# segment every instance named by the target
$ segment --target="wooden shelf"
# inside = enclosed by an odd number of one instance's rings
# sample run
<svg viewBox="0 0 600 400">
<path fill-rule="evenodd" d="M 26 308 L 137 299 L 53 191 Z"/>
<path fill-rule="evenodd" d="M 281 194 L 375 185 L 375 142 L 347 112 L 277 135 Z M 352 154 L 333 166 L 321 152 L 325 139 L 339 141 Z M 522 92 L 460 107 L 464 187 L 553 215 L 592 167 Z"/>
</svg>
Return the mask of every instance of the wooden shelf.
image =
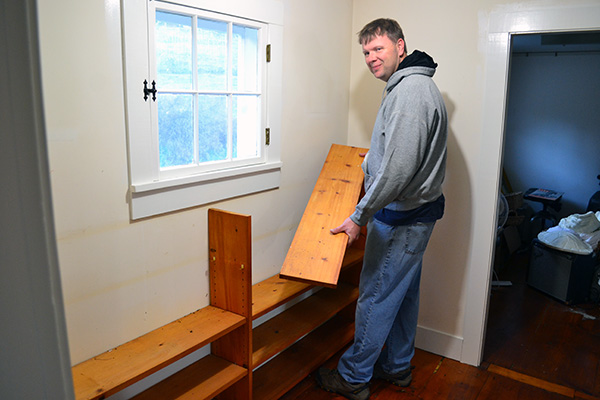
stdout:
<svg viewBox="0 0 600 400">
<path fill-rule="evenodd" d="M 301 295 L 315 286 L 310 284 L 281 278 L 276 275 L 252 286 L 252 320 L 256 319 Z M 342 270 L 355 266 L 358 263 L 362 263 L 364 249 L 351 247 L 346 250 L 342 265 Z"/>
<path fill-rule="evenodd" d="M 165 400 L 200 400 L 211 399 L 221 393 L 225 390 L 248 374 L 248 370 L 213 355 L 209 355 L 194 363 L 136 396 L 131 399 L 136 400 L 154 400 L 158 399 Z"/>
<path fill-rule="evenodd" d="M 300 338 L 331 318 L 339 311 L 354 301 L 358 298 L 358 288 L 348 285 L 340 284 L 337 289 L 323 289 L 311 296 L 267 321 L 253 330 L 253 367 L 255 368 L 273 356 L 284 350 Z"/>
<path fill-rule="evenodd" d="M 210 398 L 222 391 L 225 399 L 250 400 L 252 387 L 249 368 L 251 355 L 251 287 L 251 242 L 250 216 L 210 209 L 208 214 L 209 226 L 210 281 L 212 290 L 211 305 L 161 327 L 113 349 L 74 366 L 72 370 L 76 400 L 103 399 L 150 375 L 210 343 L 212 355 L 168 378 L 166 382 L 149 389 L 141 398 L 171 398 L 162 392 L 167 387 L 176 391 L 191 391 L 195 398 Z M 190 373 L 199 377 L 191 382 L 186 377 Z"/>
<path fill-rule="evenodd" d="M 208 209 L 210 293 L 211 305 L 206 307 L 73 367 L 72 372 L 77 400 L 103 399 L 148 376 L 210 343 L 212 353 L 133 397 L 137 400 L 159 399 L 164 400 L 211 399 L 217 396 L 221 400 L 277 399 L 322 363 L 350 342 L 354 334 L 353 307 L 358 297 L 358 283 L 364 250 L 364 231 L 354 248 L 346 248 L 344 235 L 336 235 L 334 248 L 327 249 L 333 236 L 328 233 L 318 240 L 319 251 L 311 257 L 302 254 L 302 246 L 294 245 L 292 270 L 306 264 L 309 271 L 318 272 L 321 264 L 327 264 L 327 277 L 319 276 L 307 277 L 301 268 L 296 270 L 301 278 L 291 276 L 290 280 L 275 276 L 252 286 L 252 253 L 250 216 Z M 316 189 L 319 205 L 325 207 L 329 201 L 333 201 L 331 214 L 324 215 L 316 211 L 303 223 L 311 225 L 317 221 L 328 227 L 336 225 L 328 219 L 339 217 L 341 197 L 345 206 L 355 201 L 360 184 L 357 172 L 360 164 L 359 149 L 334 145 L 326 164 L 335 164 L 341 174 L 338 178 L 328 175 L 331 181 L 323 187 L 318 185 Z M 325 287 L 253 329 L 251 321 L 287 303 L 313 288 L 315 284 Z M 296 235 L 296 245 L 303 235 Z"/>
<path fill-rule="evenodd" d="M 320 365 L 321 365 L 334 354 L 343 348 L 353 340 L 354 330 L 354 320 L 336 316 L 306 336 L 289 348 L 256 370 L 253 375 L 254 389 L 254 399 L 271 400 L 277 399 L 291 389 Z"/>
<path fill-rule="evenodd" d="M 230 332 L 245 323 L 245 317 L 214 307 L 208 306 L 118 347 L 74 366 L 72 370 L 76 399 L 101 399 L 117 392 L 125 387 L 142 379 Z"/>
<path fill-rule="evenodd" d="M 274 276 L 252 286 L 252 296 L 253 300 L 252 309 L 252 319 L 258 318 L 311 289 L 314 285 L 282 279 L 277 275 Z"/>
</svg>

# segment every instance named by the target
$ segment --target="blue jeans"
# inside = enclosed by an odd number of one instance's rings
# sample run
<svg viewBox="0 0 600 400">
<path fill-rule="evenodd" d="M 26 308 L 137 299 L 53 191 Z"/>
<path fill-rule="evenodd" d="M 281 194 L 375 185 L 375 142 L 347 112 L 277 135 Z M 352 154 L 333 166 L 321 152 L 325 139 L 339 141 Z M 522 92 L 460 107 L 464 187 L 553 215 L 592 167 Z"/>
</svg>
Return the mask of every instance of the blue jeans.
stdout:
<svg viewBox="0 0 600 400">
<path fill-rule="evenodd" d="M 417 325 L 419 302 L 419 290 L 423 255 L 436 222 L 401 226 L 390 226 L 373 218 L 369 223 L 362 271 L 360 276 L 359 297 L 356 310 L 354 342 L 341 358 L 338 364 L 338 369 L 342 377 L 349 383 L 365 383 L 371 380 L 376 362 L 387 372 L 393 374 L 410 367 L 410 362 L 414 354 L 414 343 Z"/>
</svg>

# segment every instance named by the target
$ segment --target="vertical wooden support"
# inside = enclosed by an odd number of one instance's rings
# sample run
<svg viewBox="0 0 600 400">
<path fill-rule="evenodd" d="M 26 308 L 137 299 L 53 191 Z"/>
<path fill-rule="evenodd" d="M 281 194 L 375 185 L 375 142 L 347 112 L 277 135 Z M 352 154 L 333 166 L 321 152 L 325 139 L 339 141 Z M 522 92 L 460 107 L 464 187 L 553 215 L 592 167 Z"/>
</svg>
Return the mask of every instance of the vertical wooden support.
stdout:
<svg viewBox="0 0 600 400">
<path fill-rule="evenodd" d="M 208 212 L 210 281 L 211 289 L 211 305 L 227 310 L 246 317 L 246 324 L 220 339 L 212 343 L 212 353 L 247 369 L 248 373 L 243 379 L 221 394 L 218 399 L 247 400 L 252 399 L 252 361 L 252 311 L 251 290 L 252 282 L 251 273 L 252 269 L 251 216 L 232 213 L 211 208 Z"/>
</svg>

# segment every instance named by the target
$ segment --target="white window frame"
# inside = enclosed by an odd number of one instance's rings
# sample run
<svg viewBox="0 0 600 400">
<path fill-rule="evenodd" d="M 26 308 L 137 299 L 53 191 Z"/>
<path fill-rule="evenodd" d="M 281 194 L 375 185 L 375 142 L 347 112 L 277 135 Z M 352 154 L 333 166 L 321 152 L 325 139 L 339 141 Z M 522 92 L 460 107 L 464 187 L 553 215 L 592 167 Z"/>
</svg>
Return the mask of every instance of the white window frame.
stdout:
<svg viewBox="0 0 600 400">
<path fill-rule="evenodd" d="M 149 21 L 155 20 L 149 14 L 154 12 L 155 0 L 128 0 L 122 2 L 123 20 L 123 47 L 125 86 L 126 118 L 128 140 L 129 170 L 129 194 L 130 218 L 134 220 L 267 190 L 279 187 L 281 168 L 281 107 L 283 11 L 282 3 L 274 0 L 181 0 L 168 2 L 208 11 L 256 21 L 266 24 L 267 41 L 271 46 L 271 61 L 267 63 L 264 77 L 267 89 L 263 95 L 266 102 L 265 125 L 270 131 L 270 144 L 263 149 L 262 160 L 255 164 L 212 171 L 200 172 L 178 176 L 165 176 L 159 169 L 157 142 L 152 136 L 152 100 L 145 101 L 143 97 L 143 81 L 152 82 L 155 78 L 152 71 L 153 65 L 149 42 L 154 28 Z"/>
</svg>

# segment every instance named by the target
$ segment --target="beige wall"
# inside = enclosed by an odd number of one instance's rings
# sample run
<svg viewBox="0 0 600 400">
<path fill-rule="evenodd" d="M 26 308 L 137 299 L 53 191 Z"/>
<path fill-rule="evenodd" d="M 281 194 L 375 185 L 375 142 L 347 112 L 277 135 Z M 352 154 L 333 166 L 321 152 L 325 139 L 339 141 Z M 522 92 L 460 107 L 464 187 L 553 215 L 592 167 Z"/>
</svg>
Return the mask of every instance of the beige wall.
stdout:
<svg viewBox="0 0 600 400">
<path fill-rule="evenodd" d="M 440 65 L 435 79 L 446 100 L 450 118 L 448 173 L 445 188 L 447 207 L 445 218 L 437 226 L 425 261 L 418 340 L 422 347 L 460 359 L 469 313 L 475 313 L 474 330 L 481 329 L 482 307 L 472 309 L 471 302 L 485 302 L 494 206 L 497 166 L 481 169 L 490 140 L 483 129 L 484 119 L 487 30 L 489 15 L 499 10 L 542 9 L 564 3 L 558 0 L 529 2 L 487 0 L 452 2 L 433 0 L 428 2 L 373 0 L 282 0 L 285 12 L 282 159 L 284 163 L 280 189 L 219 203 L 212 206 L 253 215 L 253 267 L 254 283 L 278 272 L 331 142 L 367 146 L 383 85 L 368 74 L 354 34 L 367 22 L 381 16 L 396 17 L 404 29 L 409 50 L 418 49 L 429 52 Z M 75 363 L 108 349 L 208 304 L 206 206 L 130 223 L 126 201 L 128 187 L 119 0 L 56 0 L 39 2 L 39 11 L 44 98 L 56 227 L 71 357 Z M 469 295 L 478 284 L 484 287 L 476 296 Z M 581 1 L 576 3 L 595 4 L 596 0 Z"/>
<path fill-rule="evenodd" d="M 448 167 L 444 190 L 447 201 L 445 217 L 438 223 L 425 259 L 421 290 L 421 304 L 417 345 L 469 363 L 478 363 L 480 341 L 484 328 L 495 220 L 495 203 L 501 157 L 503 101 L 507 54 L 489 55 L 496 46 L 490 32 L 528 32 L 547 29 L 568 30 L 583 26 L 600 26 L 600 20 L 586 17 L 586 6 L 594 6 L 593 15 L 598 16 L 598 1 L 519 1 L 475 0 L 452 2 L 437 0 L 427 2 L 372 0 L 353 0 L 353 32 L 357 32 L 372 19 L 386 17 L 397 19 L 403 28 L 409 52 L 416 49 L 429 53 L 439 65 L 434 79 L 442 92 L 449 112 Z M 351 66 L 349 125 L 349 144 L 365 146 L 369 143 L 370 130 L 381 98 L 383 83 L 373 79 L 365 67 L 360 47 L 354 38 Z"/>
<path fill-rule="evenodd" d="M 116 0 L 56 0 L 39 2 L 39 13 L 45 110 L 49 147 L 53 200 L 71 358 L 76 363 L 113 347 L 208 304 L 207 261 L 207 206 L 130 223 L 126 200 L 128 185 L 120 22 L 120 2 Z M 349 65 L 351 34 L 351 2 L 346 0 L 284 1 L 285 32 L 283 102 L 282 176 L 280 189 L 211 205 L 218 208 L 253 215 L 253 278 L 256 283 L 278 272 L 331 143 L 346 143 L 347 129 Z"/>
<path fill-rule="evenodd" d="M 357 32 L 370 20 L 381 17 L 395 18 L 403 28 L 409 53 L 416 49 L 427 52 L 439 65 L 434 78 L 446 102 L 449 118 L 449 128 L 447 174 L 444 188 L 447 204 L 444 218 L 437 224 L 425 260 L 423 272 L 418 344 L 428 347 L 430 343 L 423 343 L 423 333 L 432 332 L 441 334 L 456 350 L 448 354 L 456 358 L 460 357 L 460 343 L 462 339 L 469 249 L 472 233 L 471 205 L 473 194 L 473 176 L 477 159 L 483 84 L 482 73 L 485 59 L 483 51 L 485 29 L 479 26 L 485 23 L 484 13 L 490 9 L 493 2 L 469 1 L 454 2 L 438 1 L 429 2 L 370 0 L 355 0 L 353 12 L 353 32 Z M 349 144 L 368 146 L 371 128 L 379 105 L 384 84 L 371 76 L 366 67 L 357 40 L 353 38 L 352 70 L 350 86 Z M 443 337 L 430 339 L 436 341 L 445 341 Z"/>
</svg>

